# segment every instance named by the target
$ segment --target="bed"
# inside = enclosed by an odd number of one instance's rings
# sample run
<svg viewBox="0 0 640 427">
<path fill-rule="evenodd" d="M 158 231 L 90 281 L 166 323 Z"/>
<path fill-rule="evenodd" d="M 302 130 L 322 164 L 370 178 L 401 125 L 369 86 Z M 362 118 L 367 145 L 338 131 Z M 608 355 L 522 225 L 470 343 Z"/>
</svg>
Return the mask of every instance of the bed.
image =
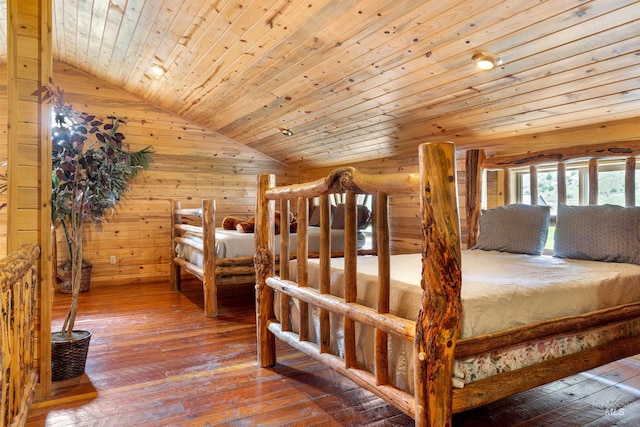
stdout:
<svg viewBox="0 0 640 427">
<path fill-rule="evenodd" d="M 471 250 L 462 251 L 453 143 L 426 143 L 419 147 L 419 174 L 365 175 L 352 168 L 339 168 L 323 179 L 297 185 L 277 187 L 273 175 L 259 176 L 256 224 L 256 277 L 258 362 L 263 368 L 276 364 L 276 337 L 320 361 L 413 417 L 418 425 L 440 426 L 451 425 L 451 414 L 484 405 L 512 394 L 640 352 L 640 307 L 639 208 L 597 208 L 600 219 L 632 214 L 628 229 L 607 229 L 606 239 L 630 235 L 634 252 L 630 260 L 596 246 L 590 259 L 576 259 L 586 250 L 572 246 L 573 227 L 588 227 L 584 210 L 568 207 L 559 213 L 556 235 L 566 236 L 556 257 L 542 255 L 535 231 L 531 237 L 536 246 L 535 254 L 515 254 L 493 244 L 492 222 L 502 223 L 504 215 L 522 214 L 520 206 L 479 213 L 478 191 L 467 190 L 467 216 Z M 293 203 L 304 209 L 310 198 L 347 191 L 344 258 L 331 258 L 326 242 L 321 244 L 319 258 L 310 260 L 307 247 L 299 236 L 295 259 L 281 258 L 279 274 L 275 269 L 273 211 Z M 423 246 L 421 254 L 390 256 L 387 203 L 390 195 L 419 193 Z M 358 256 L 355 246 L 355 195 L 362 192 L 375 193 L 377 198 L 374 225 L 377 237 L 377 256 Z M 467 186 L 478 184 L 483 157 L 467 157 Z M 538 222 L 544 209 L 530 208 L 526 213 Z M 308 218 L 298 217 L 298 233 L 304 235 Z M 281 241 L 280 253 L 289 253 L 289 248 Z M 506 297 L 508 305 L 495 302 Z M 329 226 L 323 222 L 320 228 L 326 232 Z M 505 283 L 496 290 L 495 283 Z M 545 272 L 540 278 L 534 272 Z"/>
<path fill-rule="evenodd" d="M 204 314 L 208 317 L 215 317 L 217 313 L 217 291 L 219 286 L 238 286 L 255 283 L 255 271 L 253 261 L 253 255 L 255 251 L 255 238 L 253 232 L 244 232 L 216 227 L 215 201 L 211 199 L 203 199 L 200 206 L 196 208 L 183 208 L 180 201 L 172 201 L 170 284 L 172 290 L 181 290 L 182 269 L 193 275 L 203 283 L 204 302 Z M 334 256 L 342 256 L 345 231 L 340 223 L 344 207 L 339 198 L 334 198 L 330 206 L 333 213 L 331 217 L 331 246 Z M 366 199 L 362 198 L 357 205 L 358 220 L 357 245 L 360 254 L 376 253 L 372 246 L 365 248 L 366 237 L 363 231 L 369 225 L 371 218 L 369 209 L 364 205 Z M 320 227 L 310 226 L 307 233 L 312 255 L 319 252 Z M 291 248 L 294 252 L 298 235 L 287 228 L 282 234 L 290 243 Z M 319 221 L 319 212 L 311 204 L 308 215 L 314 224 L 316 215 Z M 281 235 L 277 234 L 274 239 L 279 242 Z M 279 245 L 276 246 L 276 255 L 279 255 Z"/>
</svg>

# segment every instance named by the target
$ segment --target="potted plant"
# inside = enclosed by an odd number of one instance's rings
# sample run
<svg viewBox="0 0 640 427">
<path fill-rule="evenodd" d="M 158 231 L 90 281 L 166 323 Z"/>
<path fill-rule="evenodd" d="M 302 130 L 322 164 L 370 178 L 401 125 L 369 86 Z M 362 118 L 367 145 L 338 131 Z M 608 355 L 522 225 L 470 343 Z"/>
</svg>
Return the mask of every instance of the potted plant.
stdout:
<svg viewBox="0 0 640 427">
<path fill-rule="evenodd" d="M 130 187 L 130 183 L 140 170 L 148 168 L 152 154 L 150 146 L 133 153 L 122 143 L 125 138 L 118 128 L 125 123 L 122 119 L 111 115 L 106 122 L 92 115 L 79 112 L 63 98 L 63 91 L 52 83 L 46 87 L 45 97 L 52 105 L 55 123 L 52 129 L 52 193 L 51 204 L 53 225 L 63 230 L 71 276 L 71 303 L 60 332 L 52 333 L 52 376 L 54 381 L 71 378 L 83 374 L 91 334 L 87 331 L 75 331 L 74 326 L 79 304 L 79 296 L 83 279 L 83 253 L 82 248 L 84 223 L 91 222 L 100 227 L 107 212 L 113 208 Z M 62 362 L 60 358 L 69 358 Z"/>
</svg>

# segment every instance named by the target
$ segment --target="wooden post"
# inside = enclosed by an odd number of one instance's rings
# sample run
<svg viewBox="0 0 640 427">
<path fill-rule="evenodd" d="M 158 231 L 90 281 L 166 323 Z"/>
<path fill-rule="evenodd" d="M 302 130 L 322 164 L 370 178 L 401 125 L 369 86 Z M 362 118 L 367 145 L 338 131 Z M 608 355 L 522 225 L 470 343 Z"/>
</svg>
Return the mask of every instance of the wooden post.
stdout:
<svg viewBox="0 0 640 427">
<path fill-rule="evenodd" d="M 447 142 L 426 143 L 420 146 L 421 204 L 423 239 L 423 276 L 421 285 L 423 290 L 422 304 L 416 325 L 415 348 L 416 359 L 415 392 L 416 425 L 435 427 L 451 426 L 452 406 L 452 370 L 455 348 L 460 326 L 461 304 L 461 254 L 458 209 L 457 204 L 455 150 L 453 143 Z"/>
<path fill-rule="evenodd" d="M 635 197 L 635 190 L 636 182 L 635 178 L 636 162 L 636 157 L 628 157 L 625 162 L 625 206 L 635 206 L 636 202 Z"/>
<path fill-rule="evenodd" d="M 538 185 L 537 168 L 535 165 L 531 165 L 530 168 L 530 205 L 538 205 Z"/>
<path fill-rule="evenodd" d="M 376 196 L 377 203 L 375 209 L 377 219 L 376 226 L 378 265 L 378 286 L 377 305 L 378 313 L 388 313 L 390 305 L 390 237 L 388 217 L 388 194 L 379 191 Z M 375 328 L 375 370 L 376 380 L 378 384 L 388 384 L 388 368 L 389 364 L 388 355 L 388 334 L 380 329 Z"/>
<path fill-rule="evenodd" d="M 345 270 L 344 299 L 346 303 L 354 303 L 357 299 L 357 248 L 356 235 L 357 231 L 356 210 L 356 194 L 352 192 L 347 192 L 346 197 L 345 228 L 345 235 L 344 260 Z M 344 359 L 346 368 L 354 367 L 357 365 L 355 323 L 351 318 L 344 317 Z"/>
<path fill-rule="evenodd" d="M 287 280 L 289 279 L 289 262 L 288 262 L 290 254 L 290 227 L 289 223 L 290 215 L 291 201 L 288 199 L 282 199 L 280 202 L 280 230 L 279 267 L 279 275 L 282 279 Z M 298 206 L 299 218 L 308 214 L 308 208 L 305 202 L 305 197 L 298 201 Z"/>
<path fill-rule="evenodd" d="M 215 274 L 216 267 L 215 246 L 215 201 L 211 199 L 204 199 L 202 202 L 202 212 L 203 238 L 203 255 L 203 282 L 204 304 L 204 313 L 206 317 L 214 317 L 218 315 L 217 298 L 217 286 Z"/>
<path fill-rule="evenodd" d="M 275 186 L 275 176 L 271 174 L 259 174 L 258 179 L 257 190 L 255 235 L 256 251 L 254 258 L 256 273 L 256 306 L 257 336 L 257 349 L 258 361 L 261 367 L 269 367 L 274 365 L 276 361 L 275 336 L 268 329 L 268 322 L 274 318 L 273 304 L 274 300 L 274 291 L 266 285 L 266 278 L 274 274 L 274 202 L 266 199 L 267 190 Z"/>
<path fill-rule="evenodd" d="M 35 243 L 42 249 L 39 264 L 39 283 L 36 300 L 40 328 L 33 339 L 40 344 L 36 356 L 40 382 L 37 394 L 44 397 L 49 395 L 51 382 L 51 306 L 52 286 L 55 276 L 54 267 L 51 263 L 51 183 L 51 169 L 50 106 L 42 100 L 42 87 L 48 83 L 52 73 L 52 0 L 7 0 L 7 18 L 8 130 L 8 173 L 10 177 L 8 189 L 7 252 L 13 252 L 23 243 Z"/>
<path fill-rule="evenodd" d="M 304 220 L 304 229 L 299 228 L 298 232 L 297 255 L 297 282 L 299 287 L 306 287 L 308 283 L 308 258 L 309 254 L 308 241 L 308 212 L 306 218 L 299 218 L 300 220 Z M 301 341 L 305 341 L 308 340 L 308 327 L 309 323 L 308 321 L 309 315 L 308 304 L 302 301 L 299 301 L 299 336 Z M 328 212 L 324 218 L 321 211 L 321 221 L 328 221 Z M 302 224 L 299 220 L 299 226 Z"/>
<path fill-rule="evenodd" d="M 598 164 L 597 159 L 593 158 L 589 160 L 588 166 L 589 186 L 589 192 L 588 205 L 596 205 L 598 202 Z"/>
<path fill-rule="evenodd" d="M 561 203 L 566 205 L 566 164 L 563 162 L 558 162 L 557 167 L 557 172 L 558 194 L 558 207 Z"/>
<path fill-rule="evenodd" d="M 511 202 L 511 176 L 510 169 L 508 168 L 503 168 L 503 177 L 504 185 L 503 189 L 504 193 L 504 204 L 510 204 Z"/>
<path fill-rule="evenodd" d="M 466 205 L 467 227 L 467 247 L 470 248 L 476 245 L 479 229 L 479 220 L 481 209 L 482 187 L 482 163 L 486 155 L 483 150 L 473 149 L 475 150 L 467 150 L 466 155 Z"/>
<path fill-rule="evenodd" d="M 178 292 L 181 288 L 181 270 L 180 265 L 174 262 L 175 258 L 177 257 L 176 244 L 176 238 L 181 237 L 181 231 L 176 228 L 176 225 L 181 223 L 181 215 L 177 214 L 176 210 L 181 208 L 181 202 L 173 200 L 171 200 L 171 252 L 170 275 L 170 289 Z"/>
</svg>

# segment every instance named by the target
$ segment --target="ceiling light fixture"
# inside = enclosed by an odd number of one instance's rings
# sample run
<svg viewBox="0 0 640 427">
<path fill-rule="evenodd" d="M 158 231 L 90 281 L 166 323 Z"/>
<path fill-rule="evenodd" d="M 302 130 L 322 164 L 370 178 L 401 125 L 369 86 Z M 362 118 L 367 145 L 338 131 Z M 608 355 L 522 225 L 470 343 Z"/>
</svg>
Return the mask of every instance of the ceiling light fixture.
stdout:
<svg viewBox="0 0 640 427">
<path fill-rule="evenodd" d="M 158 77 L 162 76 L 165 72 L 165 70 L 162 66 L 155 64 L 150 66 L 150 68 L 154 75 Z"/>
<path fill-rule="evenodd" d="M 480 52 L 472 55 L 472 60 L 476 66 L 480 69 L 485 70 L 489 70 L 494 68 L 494 67 L 502 65 L 502 60 L 498 56 L 493 53 L 489 52 Z"/>
<path fill-rule="evenodd" d="M 294 134 L 294 132 L 290 129 L 282 129 L 281 132 L 284 136 L 293 136 Z"/>
</svg>

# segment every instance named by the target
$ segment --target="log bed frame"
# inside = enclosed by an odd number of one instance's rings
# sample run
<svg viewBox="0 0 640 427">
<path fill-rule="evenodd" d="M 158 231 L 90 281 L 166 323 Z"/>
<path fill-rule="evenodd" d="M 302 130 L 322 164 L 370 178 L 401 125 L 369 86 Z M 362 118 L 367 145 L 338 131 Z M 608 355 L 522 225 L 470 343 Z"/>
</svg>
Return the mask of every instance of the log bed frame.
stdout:
<svg viewBox="0 0 640 427">
<path fill-rule="evenodd" d="M 458 339 L 461 317 L 461 248 L 457 198 L 454 145 L 449 142 L 423 143 L 419 148 L 419 174 L 366 175 L 348 167 L 335 170 L 326 178 L 307 183 L 277 187 L 273 175 L 263 174 L 258 177 L 258 197 L 256 221 L 256 294 L 258 362 L 263 368 L 276 364 L 275 337 L 280 339 L 352 380 L 415 419 L 417 426 L 451 426 L 451 414 L 474 408 L 522 391 L 626 357 L 640 353 L 640 337 L 632 337 L 470 383 L 461 389 L 452 389 L 452 369 L 454 358 L 478 354 L 548 337 L 566 335 L 640 319 L 640 302 L 580 315 L 551 320 L 466 339 Z M 307 287 L 306 248 L 300 235 L 297 254 L 298 274 L 294 281 L 289 276 L 288 260 L 280 260 L 280 276 L 275 276 L 273 216 L 276 201 L 280 203 L 280 211 L 288 210 L 291 202 L 296 203 L 298 212 L 305 212 L 310 198 L 320 197 L 322 207 L 321 228 L 328 230 L 328 194 L 347 191 L 345 220 L 345 296 L 330 296 L 328 238 L 321 239 L 320 258 L 320 291 Z M 403 319 L 389 314 L 389 234 L 387 205 L 389 195 L 419 192 L 423 243 L 422 254 L 422 303 L 415 319 Z M 356 304 L 355 193 L 373 193 L 377 199 L 374 223 L 377 236 L 379 276 L 379 288 L 377 310 Z M 414 342 L 415 390 L 414 396 L 393 386 L 388 381 L 387 334 L 393 334 Z M 478 150 L 467 154 L 467 186 L 477 188 L 467 191 L 468 200 L 466 205 L 470 240 L 476 239 L 480 204 L 479 185 L 482 166 L 505 167 L 487 160 Z M 299 299 L 299 325 L 306 325 L 310 305 L 318 307 L 320 320 L 320 345 L 310 342 L 306 328 L 295 334 L 288 323 L 277 321 L 274 304 L 276 290 L 280 295 L 280 318 L 288 318 L 289 298 Z M 356 363 L 355 326 L 356 322 L 375 328 L 375 374 L 359 369 Z M 329 352 L 329 311 L 344 316 L 344 359 Z M 298 233 L 306 233 L 308 218 L 299 214 Z M 627 174 L 634 174 L 635 161 L 627 160 Z M 282 238 L 280 253 L 288 253 L 287 239 Z M 638 155 L 638 148 L 622 155 Z M 523 165 L 517 161 L 506 166 Z"/>
<path fill-rule="evenodd" d="M 214 317 L 218 315 L 217 296 L 218 286 L 231 285 L 250 284 L 255 282 L 255 271 L 252 256 L 229 258 L 216 258 L 215 227 L 215 201 L 211 199 L 203 199 L 201 207 L 185 209 L 181 207 L 181 201 L 171 201 L 171 242 L 170 285 L 172 290 L 181 290 L 181 268 L 197 277 L 203 283 L 204 303 L 204 316 L 209 317 Z M 178 244 L 189 246 L 203 254 L 203 261 L 202 268 L 179 257 L 176 248 Z M 185 232 L 190 232 L 203 236 L 203 243 L 199 244 L 191 240 L 182 237 Z M 192 224 L 184 224 L 184 220 L 191 220 Z"/>
<path fill-rule="evenodd" d="M 170 289 L 177 291 L 181 290 L 182 269 L 198 278 L 202 282 L 204 298 L 204 316 L 209 317 L 216 317 L 218 313 L 217 296 L 219 286 L 255 284 L 255 277 L 254 256 L 247 256 L 218 258 L 215 251 L 216 243 L 215 233 L 216 215 L 216 205 L 214 199 L 203 199 L 199 208 L 182 208 L 181 201 L 171 200 L 171 251 L 170 274 Z M 176 245 L 186 245 L 202 254 L 203 262 L 201 267 L 179 257 Z M 189 232 L 202 236 L 203 244 L 198 243 L 183 237 L 185 232 Z M 371 249 L 359 249 L 357 254 L 376 254 L 375 242 Z M 331 255 L 335 257 L 343 257 L 344 251 L 333 251 Z M 335 205 L 342 201 L 336 193 L 331 203 Z M 289 232 L 288 227 L 283 227 L 282 234 L 288 236 Z M 311 253 L 310 257 L 319 257 L 318 253 Z M 375 240 L 375 231 L 372 236 Z"/>
</svg>

